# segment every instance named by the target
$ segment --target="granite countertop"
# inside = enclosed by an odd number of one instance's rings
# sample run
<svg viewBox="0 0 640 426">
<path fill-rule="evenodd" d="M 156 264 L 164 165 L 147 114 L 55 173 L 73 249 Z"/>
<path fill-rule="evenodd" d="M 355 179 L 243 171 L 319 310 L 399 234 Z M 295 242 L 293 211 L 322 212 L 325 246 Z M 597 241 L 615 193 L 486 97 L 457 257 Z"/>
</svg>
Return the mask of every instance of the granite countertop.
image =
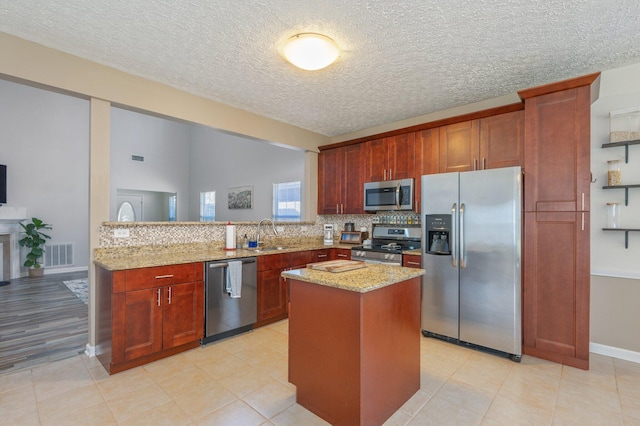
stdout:
<svg viewBox="0 0 640 426">
<path fill-rule="evenodd" d="M 308 238 L 303 240 L 285 241 L 280 244 L 266 243 L 266 246 L 283 246 L 282 250 L 271 250 L 265 251 L 244 249 L 230 250 L 225 250 L 219 243 L 215 244 L 199 243 L 162 246 L 143 246 L 107 249 L 96 249 L 94 259 L 94 264 L 111 271 L 150 267 L 229 259 L 250 257 L 313 250 L 336 248 L 351 249 L 352 245 L 335 244 L 331 246 L 324 245 L 322 239 L 312 239 Z"/>
<path fill-rule="evenodd" d="M 368 264 L 364 268 L 335 273 L 316 270 L 308 268 L 284 271 L 281 275 L 286 278 L 318 284 L 361 293 L 367 292 L 426 274 L 423 269 L 377 264 Z"/>
</svg>

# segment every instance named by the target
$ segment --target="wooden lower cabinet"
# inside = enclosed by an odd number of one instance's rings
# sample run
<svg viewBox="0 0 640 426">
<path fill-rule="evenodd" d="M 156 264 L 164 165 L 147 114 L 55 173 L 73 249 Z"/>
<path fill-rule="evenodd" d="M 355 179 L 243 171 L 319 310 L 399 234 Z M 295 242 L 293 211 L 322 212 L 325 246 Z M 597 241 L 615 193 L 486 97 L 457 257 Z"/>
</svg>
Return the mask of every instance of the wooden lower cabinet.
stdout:
<svg viewBox="0 0 640 426">
<path fill-rule="evenodd" d="M 350 260 L 351 258 L 351 249 L 335 248 L 331 250 L 331 260 L 341 259 L 342 260 Z"/>
<path fill-rule="evenodd" d="M 421 256 L 419 255 L 414 255 L 404 254 L 403 257 L 402 266 L 412 268 L 421 268 Z"/>
<path fill-rule="evenodd" d="M 96 355 L 107 371 L 112 374 L 162 358 L 198 346 L 204 335 L 204 284 L 203 279 L 204 267 L 202 262 L 188 264 L 117 271 L 108 271 L 100 267 L 96 267 L 97 309 L 96 314 L 97 334 Z"/>
<path fill-rule="evenodd" d="M 526 212 L 524 220 L 525 232 L 524 246 L 523 313 L 523 353 L 537 357 L 584 369 L 589 369 L 589 295 L 590 291 L 589 212 Z"/>
</svg>

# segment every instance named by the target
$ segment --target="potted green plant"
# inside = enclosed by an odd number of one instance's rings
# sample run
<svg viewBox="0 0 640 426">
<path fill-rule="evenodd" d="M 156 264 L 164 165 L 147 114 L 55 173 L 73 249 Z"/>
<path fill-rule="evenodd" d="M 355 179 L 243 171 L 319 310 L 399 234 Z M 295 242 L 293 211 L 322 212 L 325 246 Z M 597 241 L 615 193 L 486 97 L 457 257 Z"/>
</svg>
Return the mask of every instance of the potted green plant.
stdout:
<svg viewBox="0 0 640 426">
<path fill-rule="evenodd" d="M 51 225 L 45 223 L 40 219 L 33 217 L 30 223 L 26 224 L 20 223 L 26 235 L 18 241 L 21 246 L 29 248 L 30 252 L 26 255 L 26 259 L 23 265 L 29 268 L 29 276 L 43 276 L 43 269 L 40 260 L 44 252 L 44 246 L 46 239 L 50 239 L 50 236 L 41 232 L 41 230 L 48 230 L 53 229 Z"/>
</svg>

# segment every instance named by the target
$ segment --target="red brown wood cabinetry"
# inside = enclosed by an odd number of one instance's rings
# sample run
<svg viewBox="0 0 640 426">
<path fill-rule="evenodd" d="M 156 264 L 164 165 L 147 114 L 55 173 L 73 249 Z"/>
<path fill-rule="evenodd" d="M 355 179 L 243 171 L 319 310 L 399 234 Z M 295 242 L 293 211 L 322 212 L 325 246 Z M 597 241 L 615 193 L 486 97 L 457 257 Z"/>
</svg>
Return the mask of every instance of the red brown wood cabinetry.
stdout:
<svg viewBox="0 0 640 426">
<path fill-rule="evenodd" d="M 525 212 L 523 311 L 523 349 L 526 354 L 585 369 L 589 367 L 589 295 L 590 291 L 589 262 L 589 212 Z"/>
<path fill-rule="evenodd" d="M 523 302 L 523 353 L 580 368 L 589 369 L 589 355 L 590 232 L 589 228 L 590 136 L 590 107 L 599 82 L 598 73 L 550 85 L 531 89 L 518 93 L 525 101 L 524 199 Z"/>
<path fill-rule="evenodd" d="M 420 255 L 416 255 L 404 254 L 403 257 L 403 265 L 404 267 L 417 268 L 421 268 L 421 257 Z"/>
<path fill-rule="evenodd" d="M 365 182 L 371 182 L 387 180 L 411 178 L 415 176 L 415 133 L 407 133 L 391 137 L 369 141 L 365 143 Z"/>
<path fill-rule="evenodd" d="M 478 158 L 477 158 L 479 139 L 479 120 L 471 120 L 441 127 L 439 139 L 439 154 L 440 164 L 439 169 L 441 173 L 452 172 L 459 172 L 479 169 L 477 165 Z"/>
<path fill-rule="evenodd" d="M 333 250 L 332 248 L 332 253 L 331 260 L 340 259 L 346 260 L 350 260 L 351 258 L 351 249 L 335 248 Z"/>
<path fill-rule="evenodd" d="M 524 111 L 518 111 L 507 113 L 440 127 L 439 169 L 441 173 L 450 172 L 489 169 L 522 165 L 523 161 L 524 127 Z"/>
<path fill-rule="evenodd" d="M 204 334 L 204 301 L 203 262 L 196 263 L 115 271 L 110 271 L 97 267 L 96 271 L 98 308 L 96 313 L 97 333 L 96 355 L 103 365 L 111 374 L 121 371 L 198 346 Z"/>
<path fill-rule="evenodd" d="M 523 165 L 524 138 L 524 111 L 513 112 L 484 118 L 480 119 L 480 136 L 478 160 L 479 169 L 490 169 L 515 166 Z"/>
<path fill-rule="evenodd" d="M 362 187 L 364 180 L 364 151 L 362 143 L 343 147 L 330 149 L 321 152 L 318 157 L 318 214 L 355 214 L 364 213 L 363 206 L 363 194 Z"/>
<path fill-rule="evenodd" d="M 416 161 L 415 194 L 415 203 L 414 208 L 416 212 L 420 212 L 421 202 L 421 176 L 424 175 L 439 173 L 439 136 L 440 128 L 434 128 L 421 131 L 415 133 Z"/>
<path fill-rule="evenodd" d="M 525 170 L 525 190 L 524 211 L 576 211 L 589 210 L 590 160 L 590 116 L 591 94 L 589 85 L 582 87 L 548 94 L 525 100 L 526 129 L 525 154 L 524 166 Z"/>
<path fill-rule="evenodd" d="M 281 272 L 289 267 L 289 256 L 286 254 L 276 254 L 257 257 L 257 299 L 258 307 L 256 327 L 260 326 L 286 318 L 287 314 L 288 293 L 286 280 L 281 277 Z"/>
</svg>

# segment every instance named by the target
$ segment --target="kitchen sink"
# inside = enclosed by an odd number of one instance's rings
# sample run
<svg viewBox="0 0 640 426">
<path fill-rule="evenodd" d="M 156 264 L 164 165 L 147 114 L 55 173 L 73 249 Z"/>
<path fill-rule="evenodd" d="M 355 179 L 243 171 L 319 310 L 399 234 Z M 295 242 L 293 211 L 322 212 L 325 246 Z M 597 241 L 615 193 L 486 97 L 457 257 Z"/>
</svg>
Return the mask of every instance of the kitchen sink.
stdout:
<svg viewBox="0 0 640 426">
<path fill-rule="evenodd" d="M 260 252 L 271 251 L 275 251 L 287 249 L 287 247 L 281 246 L 270 246 L 268 247 L 263 247 L 255 249 L 253 249 L 253 251 Z"/>
</svg>

